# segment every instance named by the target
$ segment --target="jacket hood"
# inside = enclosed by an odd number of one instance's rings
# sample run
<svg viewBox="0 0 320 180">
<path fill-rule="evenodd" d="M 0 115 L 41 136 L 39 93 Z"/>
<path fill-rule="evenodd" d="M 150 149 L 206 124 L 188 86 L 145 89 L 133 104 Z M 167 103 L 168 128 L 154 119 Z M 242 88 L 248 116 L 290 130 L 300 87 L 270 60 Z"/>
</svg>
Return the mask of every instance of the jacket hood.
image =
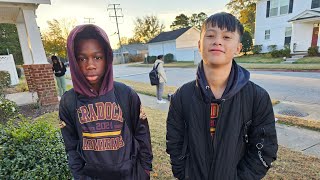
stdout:
<svg viewBox="0 0 320 180">
<path fill-rule="evenodd" d="M 109 39 L 107 35 L 104 30 L 97 26 L 90 24 L 85 25 L 81 25 L 74 28 L 70 33 L 67 40 L 67 49 L 71 74 L 73 86 L 75 92 L 88 97 L 94 97 L 105 94 L 113 89 L 113 68 L 112 70 L 113 54 L 112 49 L 110 45 Z M 100 88 L 99 92 L 95 91 L 94 89 L 87 80 L 80 70 L 75 55 L 75 40 L 78 34 L 84 31 L 88 35 L 92 35 L 93 37 L 97 37 L 103 40 L 102 45 L 104 48 L 106 60 L 106 67 L 105 72 Z"/>
<path fill-rule="evenodd" d="M 245 69 L 240 66 L 233 60 L 232 65 L 231 71 L 229 76 L 226 88 L 221 98 L 222 99 L 228 99 L 232 97 L 237 93 L 246 85 L 250 78 L 250 73 Z M 214 96 L 206 79 L 203 66 L 203 61 L 201 61 L 198 66 L 197 73 L 197 81 L 202 93 L 204 96 L 205 102 L 209 103 Z"/>
</svg>

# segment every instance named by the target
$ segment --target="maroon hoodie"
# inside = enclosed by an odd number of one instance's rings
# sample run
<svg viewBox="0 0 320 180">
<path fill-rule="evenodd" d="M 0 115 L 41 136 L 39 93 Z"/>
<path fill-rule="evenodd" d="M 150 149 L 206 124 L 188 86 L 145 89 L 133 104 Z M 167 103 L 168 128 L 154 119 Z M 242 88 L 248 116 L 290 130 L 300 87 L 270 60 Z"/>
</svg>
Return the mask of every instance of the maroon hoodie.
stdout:
<svg viewBox="0 0 320 180">
<path fill-rule="evenodd" d="M 113 54 L 108 37 L 104 30 L 97 26 L 93 25 L 80 25 L 73 29 L 70 33 L 67 42 L 67 48 L 68 56 L 70 64 L 70 68 L 72 79 L 74 90 L 78 93 L 88 97 L 95 97 L 99 95 L 105 94 L 110 91 L 113 87 L 113 71 L 112 66 L 113 58 Z M 102 45 L 105 47 L 107 63 L 104 78 L 101 85 L 100 91 L 96 92 L 89 83 L 81 72 L 76 60 L 75 53 L 74 41 L 78 33 L 84 31 L 84 29 L 88 33 L 92 33 L 96 34 L 101 37 L 102 37 L 105 42 L 106 43 Z"/>
<path fill-rule="evenodd" d="M 152 157 L 150 134 L 148 123 L 146 118 L 140 119 L 140 111 L 141 103 L 137 94 L 130 88 L 123 84 L 117 83 L 113 81 L 112 61 L 113 57 L 112 52 L 107 35 L 102 29 L 94 25 L 81 25 L 72 30 L 68 38 L 67 47 L 70 64 L 70 69 L 74 88 L 63 95 L 60 102 L 59 113 L 59 118 L 66 124 L 61 129 L 68 157 L 69 166 L 75 179 L 79 179 L 82 177 L 88 178 L 118 180 L 131 180 L 150 179 L 144 170 L 152 170 Z M 95 91 L 86 79 L 80 70 L 75 55 L 75 43 L 79 42 L 79 37 L 82 39 L 97 39 L 104 48 L 107 63 L 104 75 L 99 92 Z M 114 90 L 117 86 L 117 91 Z"/>
</svg>

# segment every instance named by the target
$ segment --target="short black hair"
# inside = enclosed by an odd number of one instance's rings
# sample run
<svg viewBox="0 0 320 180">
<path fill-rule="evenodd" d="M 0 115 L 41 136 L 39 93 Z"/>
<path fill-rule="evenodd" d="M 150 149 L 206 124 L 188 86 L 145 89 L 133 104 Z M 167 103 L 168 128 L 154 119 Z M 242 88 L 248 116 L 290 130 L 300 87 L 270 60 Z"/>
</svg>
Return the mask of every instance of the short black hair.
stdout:
<svg viewBox="0 0 320 180">
<path fill-rule="evenodd" d="M 52 57 L 51 55 L 51 60 L 57 60 L 58 61 L 59 60 L 57 56 L 53 55 Z"/>
<path fill-rule="evenodd" d="M 241 40 L 243 35 L 244 29 L 243 25 L 240 22 L 236 17 L 229 13 L 224 12 L 220 12 L 212 15 L 206 19 L 201 28 L 201 33 L 206 30 L 208 26 L 214 27 L 216 26 L 221 29 L 227 29 L 227 31 L 233 32 L 237 31 L 239 33 L 240 37 L 240 42 Z"/>
<path fill-rule="evenodd" d="M 163 55 L 159 55 L 158 54 L 157 59 L 162 59 L 163 57 Z"/>
</svg>

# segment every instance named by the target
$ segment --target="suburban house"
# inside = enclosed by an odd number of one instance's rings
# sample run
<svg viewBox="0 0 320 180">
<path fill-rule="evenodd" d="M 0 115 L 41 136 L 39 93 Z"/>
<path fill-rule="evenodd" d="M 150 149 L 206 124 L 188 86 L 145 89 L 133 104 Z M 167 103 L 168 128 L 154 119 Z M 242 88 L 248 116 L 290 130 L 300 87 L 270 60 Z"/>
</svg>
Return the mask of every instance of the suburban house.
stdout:
<svg viewBox="0 0 320 180">
<path fill-rule="evenodd" d="M 121 63 L 121 51 L 122 51 L 126 63 L 128 60 L 128 56 L 131 55 L 141 55 L 141 57 L 146 58 L 144 57 L 148 55 L 148 48 L 146 44 L 139 43 L 135 44 L 132 44 L 122 45 L 122 47 L 120 52 L 120 48 L 113 51 L 113 60 L 115 64 L 117 64 Z"/>
<path fill-rule="evenodd" d="M 169 53 L 173 54 L 175 60 L 178 61 L 193 61 L 196 63 L 200 62 L 201 58 L 198 51 L 198 42 L 200 38 L 200 30 L 194 27 L 188 27 L 186 28 L 182 28 L 180 29 L 167 32 L 163 32 L 148 42 L 148 50 L 149 56 L 153 56 L 164 55 Z"/>
<path fill-rule="evenodd" d="M 313 46 L 314 47 L 320 45 L 319 29 L 320 19 L 320 0 L 258 0 L 256 7 L 256 16 L 255 39 L 255 45 L 262 45 L 262 52 L 268 52 L 268 45 L 277 45 L 277 49 L 283 49 L 287 44 L 290 48 L 292 53 L 306 53 L 309 47 Z"/>
</svg>

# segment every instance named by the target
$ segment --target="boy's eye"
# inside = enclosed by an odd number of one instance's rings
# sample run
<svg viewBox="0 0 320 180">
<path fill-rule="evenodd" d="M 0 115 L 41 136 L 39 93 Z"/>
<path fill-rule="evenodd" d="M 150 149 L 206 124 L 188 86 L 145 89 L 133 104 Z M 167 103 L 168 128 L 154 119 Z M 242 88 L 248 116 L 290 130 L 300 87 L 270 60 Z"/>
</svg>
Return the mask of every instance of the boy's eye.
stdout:
<svg viewBox="0 0 320 180">
<path fill-rule="evenodd" d="M 205 36 L 210 38 L 215 36 L 211 34 L 207 34 L 209 35 L 207 35 Z"/>
<path fill-rule="evenodd" d="M 101 60 L 103 58 L 100 56 L 95 57 L 96 60 Z"/>
<path fill-rule="evenodd" d="M 228 36 L 224 36 L 224 39 L 230 39 L 232 37 Z"/>
<path fill-rule="evenodd" d="M 78 60 L 81 61 L 85 61 L 87 59 L 83 57 L 78 57 Z"/>
</svg>

